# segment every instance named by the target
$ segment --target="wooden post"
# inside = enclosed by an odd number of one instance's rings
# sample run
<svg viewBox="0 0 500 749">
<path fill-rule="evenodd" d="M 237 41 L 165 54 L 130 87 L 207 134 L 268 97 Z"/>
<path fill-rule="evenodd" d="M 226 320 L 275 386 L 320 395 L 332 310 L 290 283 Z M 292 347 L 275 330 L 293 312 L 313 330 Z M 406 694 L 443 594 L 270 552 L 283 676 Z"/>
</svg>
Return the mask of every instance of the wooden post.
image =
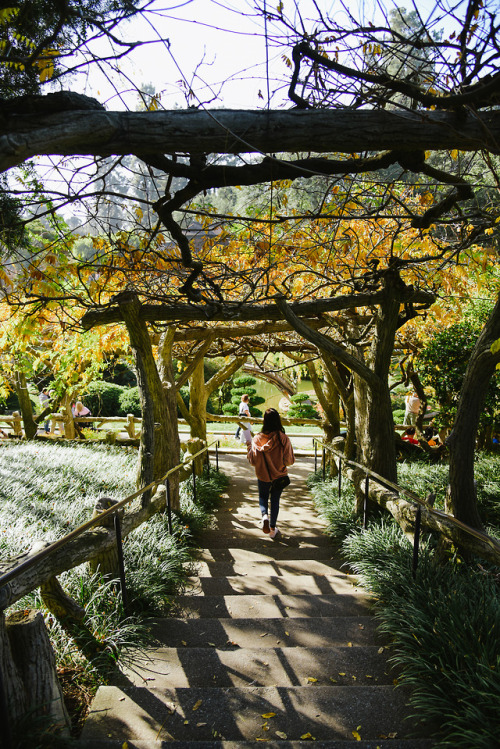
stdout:
<svg viewBox="0 0 500 749">
<path fill-rule="evenodd" d="M 22 422 L 21 415 L 19 411 L 14 411 L 12 415 L 14 418 L 12 425 L 13 427 L 13 434 L 16 436 L 22 436 Z"/>
<path fill-rule="evenodd" d="M 99 572 L 103 578 L 119 579 L 120 573 L 119 560 L 116 546 L 112 547 L 89 560 L 90 569 L 93 574 Z M 94 509 L 92 517 L 97 517 L 103 512 L 113 506 L 118 501 L 111 498 L 105 497 L 101 497 L 97 502 Z M 109 515 L 99 524 L 104 527 L 114 529 L 114 524 L 113 515 Z M 123 515 L 123 509 L 120 514 Z"/>
<path fill-rule="evenodd" d="M 13 727 L 28 715 L 49 716 L 59 731 L 65 735 L 69 735 L 69 719 L 65 708 L 61 689 L 57 677 L 54 654 L 42 615 L 38 610 L 23 610 L 12 613 L 6 620 L 2 614 L 0 621 L 0 654 L 4 680 L 4 686 L 7 704 Z"/>
<path fill-rule="evenodd" d="M 126 424 L 125 428 L 128 434 L 131 439 L 134 439 L 136 435 L 135 430 L 135 425 L 134 418 L 135 418 L 133 414 L 127 414 L 127 417 Z"/>
</svg>

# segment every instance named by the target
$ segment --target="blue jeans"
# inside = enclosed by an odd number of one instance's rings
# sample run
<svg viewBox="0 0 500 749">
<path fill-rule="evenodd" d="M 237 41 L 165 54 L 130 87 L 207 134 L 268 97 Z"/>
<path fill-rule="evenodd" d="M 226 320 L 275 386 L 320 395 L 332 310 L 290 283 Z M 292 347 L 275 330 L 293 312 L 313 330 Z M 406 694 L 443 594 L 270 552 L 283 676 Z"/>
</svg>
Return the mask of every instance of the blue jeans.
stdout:
<svg viewBox="0 0 500 749">
<path fill-rule="evenodd" d="M 270 518 L 270 527 L 275 528 L 279 511 L 280 499 L 283 489 L 281 488 L 273 488 L 271 491 L 271 482 L 268 482 L 258 479 L 259 504 L 262 515 L 268 514 L 269 495 L 270 497 L 270 504 L 271 510 L 269 518 Z"/>
</svg>

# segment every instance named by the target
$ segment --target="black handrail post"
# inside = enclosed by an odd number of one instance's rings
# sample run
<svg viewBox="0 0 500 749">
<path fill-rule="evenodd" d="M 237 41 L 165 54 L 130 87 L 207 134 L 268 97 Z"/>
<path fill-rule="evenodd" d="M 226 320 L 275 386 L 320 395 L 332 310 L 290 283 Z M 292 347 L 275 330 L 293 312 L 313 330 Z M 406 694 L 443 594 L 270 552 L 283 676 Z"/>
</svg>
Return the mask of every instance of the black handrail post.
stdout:
<svg viewBox="0 0 500 749">
<path fill-rule="evenodd" d="M 365 480 L 364 505 L 363 510 L 363 529 L 367 529 L 367 510 L 369 491 L 369 475 L 367 472 Z"/>
<path fill-rule="evenodd" d="M 216 460 L 216 471 L 219 472 L 219 457 L 218 450 L 220 442 L 218 439 L 216 442 L 215 448 Z"/>
<path fill-rule="evenodd" d="M 210 474 L 210 466 L 209 449 L 207 445 L 206 454 L 206 458 L 207 474 L 207 478 L 209 478 Z"/>
<path fill-rule="evenodd" d="M 196 478 L 195 463 L 193 458 L 192 464 L 192 468 L 193 488 L 193 502 L 197 503 L 196 502 Z"/>
<path fill-rule="evenodd" d="M 0 667 L 0 746 L 6 749 L 12 749 L 13 745 L 7 702 L 2 670 Z M 3 615 L 3 611 L 0 611 L 0 616 Z"/>
<path fill-rule="evenodd" d="M 122 541 L 120 520 L 118 511 L 114 515 L 114 526 L 116 535 L 117 547 L 117 554 L 119 569 L 122 600 L 125 613 L 128 613 L 129 608 L 128 605 L 128 599 L 126 586 L 124 562 Z"/>
<path fill-rule="evenodd" d="M 343 458 L 339 457 L 338 474 L 338 498 L 340 499 L 341 495 L 342 485 L 342 459 Z"/>
<path fill-rule="evenodd" d="M 316 474 L 317 470 L 317 443 L 316 439 L 313 439 L 314 447 L 314 464 L 315 468 L 314 469 Z"/>
<path fill-rule="evenodd" d="M 421 518 L 422 512 L 420 504 L 417 509 L 415 521 L 414 545 L 413 548 L 412 575 L 415 580 L 416 574 L 418 564 L 419 546 L 420 532 L 421 522 Z"/>
<path fill-rule="evenodd" d="M 170 483 L 168 477 L 166 480 L 166 495 L 167 513 L 167 517 L 168 527 L 170 535 L 174 534 L 173 533 L 172 524 L 172 513 L 171 502 Z"/>
<path fill-rule="evenodd" d="M 324 446 L 322 449 L 322 477 L 323 481 L 325 481 L 326 471 L 326 451 Z"/>
</svg>

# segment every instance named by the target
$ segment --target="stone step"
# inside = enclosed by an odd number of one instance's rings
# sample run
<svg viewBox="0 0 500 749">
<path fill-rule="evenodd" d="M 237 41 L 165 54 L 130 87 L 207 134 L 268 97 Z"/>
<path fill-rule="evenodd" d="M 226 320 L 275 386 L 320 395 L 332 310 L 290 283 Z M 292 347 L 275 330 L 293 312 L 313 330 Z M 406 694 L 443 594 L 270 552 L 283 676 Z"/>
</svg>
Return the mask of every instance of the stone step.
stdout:
<svg viewBox="0 0 500 749">
<path fill-rule="evenodd" d="M 225 577 L 235 575 L 265 575 L 302 574 L 306 572 L 313 575 L 330 575 L 335 574 L 340 577 L 346 575 L 337 569 L 339 563 L 334 560 L 278 560 L 272 560 L 265 561 L 240 561 L 226 562 L 222 561 L 208 562 L 194 562 L 197 576 Z M 189 563 L 190 569 L 193 563 Z"/>
<path fill-rule="evenodd" d="M 288 595 L 242 595 L 212 596 L 187 595 L 175 597 L 171 613 L 178 618 L 249 618 L 269 618 L 324 617 L 369 615 L 369 608 L 365 599 L 359 596 L 344 594 Z"/>
<path fill-rule="evenodd" d="M 434 743 L 428 739 L 391 739 L 387 740 L 376 739 L 374 740 L 353 740 L 339 741 L 335 740 L 315 741 L 313 749 L 432 749 Z M 175 741 L 175 749 L 255 749 L 256 741 L 195 741 Z M 93 739 L 74 741 L 74 749 L 123 749 L 123 739 L 115 740 L 110 739 L 100 740 Z M 172 741 L 127 740 L 127 749 L 172 749 Z M 290 741 L 274 738 L 272 744 L 278 749 L 301 749 L 305 746 L 304 741 Z"/>
<path fill-rule="evenodd" d="M 339 570 L 343 563 L 342 559 L 335 555 L 333 547 L 323 546 L 288 546 L 281 544 L 267 543 L 268 539 L 263 533 L 262 544 L 253 548 L 243 547 L 232 547 L 228 538 L 228 544 L 221 548 L 210 548 L 200 549 L 196 554 L 196 560 L 209 563 L 219 562 L 240 563 L 246 563 L 300 560 L 306 563 L 312 560 L 332 562 Z"/>
<path fill-rule="evenodd" d="M 282 542 L 269 544 L 269 538 L 262 531 L 258 523 L 249 533 L 249 529 L 237 525 L 234 521 L 228 520 L 223 521 L 219 520 L 217 529 L 204 531 L 202 539 L 205 546 L 211 549 L 217 549 L 230 547 L 254 549 L 261 552 L 264 547 L 266 551 L 270 548 L 274 550 L 288 548 L 316 548 L 327 547 L 335 554 L 336 548 L 331 539 L 325 535 L 323 527 L 315 529 L 308 527 L 307 534 L 303 531 L 299 534 L 287 534 Z"/>
<path fill-rule="evenodd" d="M 342 646 L 355 647 L 370 645 L 384 645 L 383 639 L 376 633 L 376 621 L 372 616 L 358 617 L 347 617 L 319 618 L 318 617 L 261 619 L 191 619 L 185 620 L 173 618 L 153 620 L 152 634 L 158 645 L 170 647 L 215 647 L 221 649 L 247 648 L 332 647 Z"/>
<path fill-rule="evenodd" d="M 275 595 L 279 594 L 292 595 L 320 595 L 337 594 L 354 595 L 368 601 L 369 597 L 359 588 L 355 587 L 356 577 L 331 570 L 331 574 L 320 575 L 316 576 L 308 574 L 288 574 L 264 576 L 256 575 L 217 577 L 203 577 L 193 576 L 187 579 L 191 587 L 190 595 L 234 595 L 238 594 L 247 595 Z"/>
<path fill-rule="evenodd" d="M 411 722 L 405 721 L 407 692 L 390 686 L 357 687 L 318 686 L 312 684 L 308 687 L 277 687 L 159 689 L 134 687 L 120 688 L 115 686 L 99 688 L 81 738 L 88 739 L 112 738 L 175 741 L 194 741 L 220 739 L 236 741 L 279 738 L 297 741 L 312 737 L 318 740 L 351 740 L 357 736 L 371 740 L 390 737 L 408 738 L 412 728 Z"/>
<path fill-rule="evenodd" d="M 376 646 L 359 647 L 307 648 L 241 648 L 233 650 L 221 650 L 213 648 L 162 648 L 140 652 L 123 672 L 127 681 L 135 686 L 152 686 L 156 688 L 275 686 L 309 686 L 313 684 L 320 686 L 365 686 L 394 684 L 395 672 L 390 672 L 382 649 Z"/>
</svg>

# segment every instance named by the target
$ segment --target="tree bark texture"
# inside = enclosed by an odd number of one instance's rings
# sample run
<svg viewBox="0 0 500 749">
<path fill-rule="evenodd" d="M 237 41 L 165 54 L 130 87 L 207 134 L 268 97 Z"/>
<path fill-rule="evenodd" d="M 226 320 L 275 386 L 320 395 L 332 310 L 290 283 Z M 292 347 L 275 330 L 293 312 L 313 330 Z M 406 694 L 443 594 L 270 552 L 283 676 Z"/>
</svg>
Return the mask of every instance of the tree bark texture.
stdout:
<svg viewBox="0 0 500 749">
<path fill-rule="evenodd" d="M 245 305 L 238 302 L 225 302 L 223 307 L 213 305 L 177 304 L 142 304 L 138 313 L 141 320 L 151 322 L 186 321 L 221 321 L 232 322 L 273 321 L 282 319 L 282 313 L 275 302 L 264 305 Z M 322 313 L 362 307 L 368 307 L 380 304 L 385 295 L 385 290 L 368 293 L 359 293 L 326 298 L 305 302 L 290 303 L 288 307 L 296 316 L 305 319 Z M 88 311 L 81 319 L 82 327 L 87 330 L 96 326 L 124 322 L 123 315 L 118 305 Z M 429 292 L 414 290 L 410 285 L 400 292 L 400 303 L 409 302 L 431 305 L 437 297 Z"/>
<path fill-rule="evenodd" d="M 396 112 L 354 109 L 269 111 L 263 110 L 180 110 L 157 112 L 62 111 L 51 114 L 35 113 L 15 113 L 12 106 L 2 119 L 0 131 L 0 170 L 4 171 L 37 155 L 89 155 L 104 156 L 124 154 L 148 155 L 181 152 L 195 154 L 218 153 L 259 153 L 306 152 L 345 153 L 375 151 L 398 148 L 404 152 L 447 149 L 473 150 L 486 149 L 498 154 L 500 138 L 500 111 L 480 113 L 423 111 Z M 270 165 L 278 172 L 278 164 L 269 159 Z M 254 182 L 268 180 L 261 177 Z"/>
<path fill-rule="evenodd" d="M 491 348 L 493 343 L 500 338 L 500 294 L 497 302 L 477 341 L 468 363 L 461 390 L 458 408 L 452 431 L 448 439 L 449 459 L 450 510 L 455 517 L 473 527 L 482 529 L 483 527 L 477 508 L 474 475 L 474 460 L 477 431 L 482 408 L 489 383 L 500 360 L 500 351 L 492 353 Z"/>
<path fill-rule="evenodd" d="M 161 335 L 158 347 L 158 370 L 162 387 L 167 417 L 163 430 L 166 442 L 166 459 L 167 471 L 179 464 L 180 460 L 180 442 L 178 430 L 177 403 L 177 396 L 175 382 L 175 377 L 172 356 L 172 348 L 175 332 L 175 328 L 168 330 Z M 179 476 L 177 472 L 169 477 L 170 499 L 172 510 L 180 510 L 179 485 Z"/>
<path fill-rule="evenodd" d="M 68 734 L 69 719 L 65 708 L 61 689 L 58 682 L 55 663 L 55 658 L 41 612 L 32 610 L 13 612 L 5 621 L 3 614 L 0 620 L 0 634 L 4 685 L 10 716 L 14 723 L 22 720 L 26 713 L 49 716 L 61 732 Z"/>
<path fill-rule="evenodd" d="M 33 407 L 29 395 L 26 378 L 23 372 L 19 370 L 15 372 L 15 380 L 16 392 L 19 402 L 24 426 L 25 436 L 28 441 L 34 439 L 37 433 L 37 425 L 34 420 L 33 415 Z"/>
<path fill-rule="evenodd" d="M 142 413 L 142 423 L 137 480 L 138 488 L 148 484 L 156 478 L 162 477 L 168 470 L 167 454 L 168 450 L 167 428 L 168 416 L 162 386 L 156 365 L 146 324 L 140 315 L 140 304 L 135 294 L 125 293 L 118 295 L 117 301 L 124 318 L 129 336 L 135 363 Z M 150 491 L 142 500 L 147 503 L 150 497 Z"/>
</svg>

